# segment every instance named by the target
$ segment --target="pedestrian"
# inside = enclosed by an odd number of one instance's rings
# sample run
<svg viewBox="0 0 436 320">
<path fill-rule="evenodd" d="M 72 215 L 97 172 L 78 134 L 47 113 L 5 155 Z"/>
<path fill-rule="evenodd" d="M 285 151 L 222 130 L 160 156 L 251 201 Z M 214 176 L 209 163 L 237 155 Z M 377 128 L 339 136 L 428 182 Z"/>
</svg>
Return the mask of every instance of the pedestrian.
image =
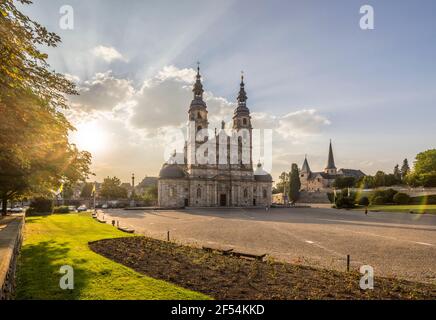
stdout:
<svg viewBox="0 0 436 320">
<path fill-rule="evenodd" d="M 365 215 L 368 215 L 368 207 L 366 207 L 365 210 Z"/>
</svg>

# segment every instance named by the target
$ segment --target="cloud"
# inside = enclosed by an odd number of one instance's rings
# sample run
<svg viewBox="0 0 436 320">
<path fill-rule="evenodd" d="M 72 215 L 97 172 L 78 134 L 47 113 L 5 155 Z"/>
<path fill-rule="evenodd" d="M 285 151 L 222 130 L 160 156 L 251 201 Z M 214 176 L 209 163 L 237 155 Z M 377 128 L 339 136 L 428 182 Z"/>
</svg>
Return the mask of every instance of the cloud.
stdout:
<svg viewBox="0 0 436 320">
<path fill-rule="evenodd" d="M 303 109 L 278 116 L 262 112 L 256 112 L 252 113 L 253 127 L 265 129 L 270 128 L 275 130 L 276 134 L 285 139 L 292 138 L 303 138 L 319 134 L 322 130 L 322 128 L 331 124 L 331 122 L 325 117 L 321 115 L 314 109 Z"/>
<path fill-rule="evenodd" d="M 279 119 L 278 124 L 277 132 L 286 138 L 293 137 L 299 137 L 308 136 L 320 133 L 322 127 L 330 125 L 330 121 L 322 115 L 319 115 L 315 109 L 305 109 L 289 113 L 283 116 Z"/>
<path fill-rule="evenodd" d="M 111 71 L 106 71 L 108 72 L 95 74 L 91 79 L 86 81 L 78 87 L 79 95 L 77 96 L 72 96 L 70 99 L 74 109 L 78 109 L 84 111 L 89 111 L 89 112 L 98 110 L 109 111 L 113 109 L 120 104 L 129 102 L 134 94 L 134 88 L 129 80 L 116 78 L 113 76 Z"/>
<path fill-rule="evenodd" d="M 109 63 L 115 60 L 127 61 L 127 59 L 123 57 L 124 56 L 113 47 L 108 47 L 100 45 L 92 49 L 92 54 L 97 57 L 101 58 L 105 61 Z"/>
</svg>

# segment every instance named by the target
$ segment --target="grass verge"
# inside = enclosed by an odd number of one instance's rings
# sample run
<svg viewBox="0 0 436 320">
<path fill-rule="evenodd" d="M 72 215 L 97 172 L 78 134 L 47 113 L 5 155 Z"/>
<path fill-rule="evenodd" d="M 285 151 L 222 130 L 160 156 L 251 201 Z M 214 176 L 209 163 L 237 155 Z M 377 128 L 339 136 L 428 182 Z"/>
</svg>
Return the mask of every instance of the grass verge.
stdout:
<svg viewBox="0 0 436 320">
<path fill-rule="evenodd" d="M 390 212 L 412 213 L 417 214 L 436 214 L 436 205 L 374 205 L 367 208 L 371 211 Z M 363 210 L 366 208 L 359 208 L 359 210 Z"/>
<path fill-rule="evenodd" d="M 205 295 L 176 286 L 165 281 L 154 279 L 144 275 L 95 253 L 89 249 L 87 242 L 110 238 L 126 237 L 126 234 L 106 224 L 102 224 L 93 220 L 88 213 L 74 214 L 59 214 L 37 217 L 26 218 L 25 237 L 19 260 L 17 276 L 17 299 L 160 299 L 209 299 Z M 61 276 L 59 270 L 62 265 L 71 265 L 74 270 L 74 290 L 64 290 L 60 288 L 59 283 Z"/>
</svg>

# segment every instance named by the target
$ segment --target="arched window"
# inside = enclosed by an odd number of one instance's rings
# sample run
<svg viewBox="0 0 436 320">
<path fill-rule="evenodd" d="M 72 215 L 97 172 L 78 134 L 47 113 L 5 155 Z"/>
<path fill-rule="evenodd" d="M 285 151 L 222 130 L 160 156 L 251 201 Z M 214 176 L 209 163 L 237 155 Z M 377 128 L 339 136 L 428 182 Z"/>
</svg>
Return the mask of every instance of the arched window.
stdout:
<svg viewBox="0 0 436 320">
<path fill-rule="evenodd" d="M 265 189 L 263 189 L 263 198 L 267 198 L 267 190 Z"/>
<path fill-rule="evenodd" d="M 201 188 L 198 188 L 197 191 L 197 198 L 201 198 Z"/>
<path fill-rule="evenodd" d="M 200 126 L 199 126 L 197 127 L 197 131 L 199 131 L 203 128 Z"/>
<path fill-rule="evenodd" d="M 245 187 L 244 192 L 244 198 L 247 198 L 248 196 L 248 191 Z"/>
<path fill-rule="evenodd" d="M 247 119 L 245 118 L 243 118 L 243 124 L 246 125 L 247 123 Z"/>
<path fill-rule="evenodd" d="M 202 118 L 201 115 L 201 114 L 202 113 L 198 112 L 197 116 L 200 120 Z"/>
<path fill-rule="evenodd" d="M 172 185 L 169 190 L 169 196 L 172 197 L 175 195 L 175 189 Z"/>
</svg>

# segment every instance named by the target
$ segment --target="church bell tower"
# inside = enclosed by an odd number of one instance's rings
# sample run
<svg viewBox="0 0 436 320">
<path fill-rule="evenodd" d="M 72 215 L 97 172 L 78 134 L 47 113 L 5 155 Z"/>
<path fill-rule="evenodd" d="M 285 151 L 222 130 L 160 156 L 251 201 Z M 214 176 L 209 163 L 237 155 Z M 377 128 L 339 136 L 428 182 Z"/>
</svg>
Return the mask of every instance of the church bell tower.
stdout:
<svg viewBox="0 0 436 320">
<path fill-rule="evenodd" d="M 186 149 L 187 156 L 187 160 L 189 165 L 194 165 L 197 163 L 196 158 L 196 151 L 200 145 L 202 145 L 208 139 L 207 135 L 202 141 L 197 141 L 197 135 L 200 130 L 204 129 L 208 129 L 208 115 L 207 106 L 203 99 L 203 95 L 204 91 L 203 86 L 201 81 L 200 68 L 199 63 L 197 63 L 197 69 L 196 80 L 193 87 L 193 96 L 188 113 L 189 122 L 188 131 L 188 139 Z"/>
<path fill-rule="evenodd" d="M 241 72 L 241 79 L 239 93 L 237 99 L 238 105 L 234 112 L 233 119 L 233 124 L 234 134 L 238 135 L 238 160 L 239 164 L 243 167 L 252 168 L 252 129 L 250 112 L 247 106 L 247 100 L 248 98 L 245 89 L 244 76 Z M 249 155 L 249 164 L 246 160 L 242 164 L 242 159 Z"/>
</svg>

